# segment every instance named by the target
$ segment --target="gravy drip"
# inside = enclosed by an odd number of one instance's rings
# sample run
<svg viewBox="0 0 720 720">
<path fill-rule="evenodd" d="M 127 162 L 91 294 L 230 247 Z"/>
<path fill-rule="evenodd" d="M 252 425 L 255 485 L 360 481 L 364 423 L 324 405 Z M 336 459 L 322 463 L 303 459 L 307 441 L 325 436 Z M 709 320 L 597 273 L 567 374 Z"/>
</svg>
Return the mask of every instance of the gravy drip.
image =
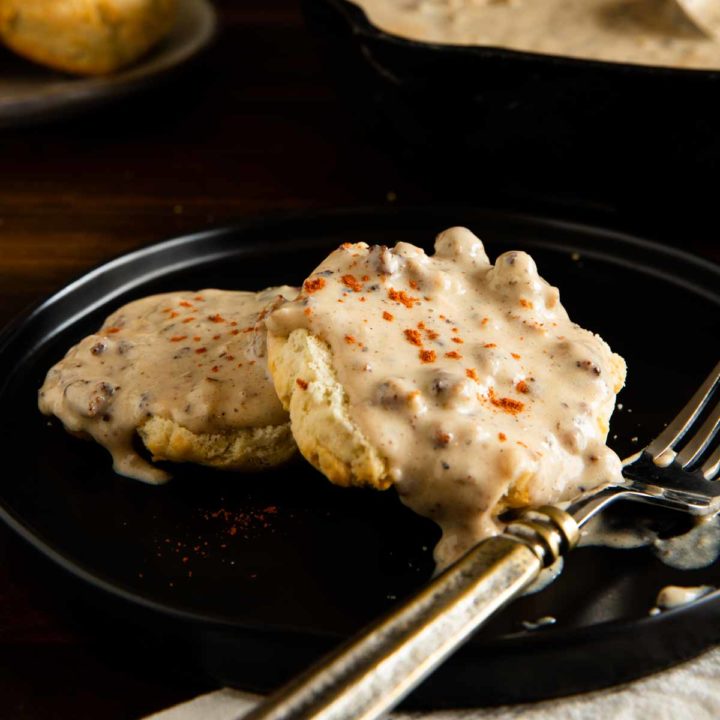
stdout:
<svg viewBox="0 0 720 720">
<path fill-rule="evenodd" d="M 671 586 L 663 587 L 658 594 L 656 601 L 656 607 L 652 609 L 650 614 L 657 614 L 652 611 L 656 609 L 659 611 L 672 609 L 691 603 L 698 599 L 707 595 L 717 589 L 712 586 L 696 586 L 692 587 L 676 586 Z"/>
<path fill-rule="evenodd" d="M 564 566 L 564 559 L 562 556 L 549 566 L 541 569 L 539 574 L 535 580 L 523 591 L 522 596 L 530 595 L 539 593 L 555 581 L 559 577 L 563 570 Z"/>
<path fill-rule="evenodd" d="M 279 425 L 289 420 L 275 393 L 266 365 L 266 337 L 263 319 L 266 313 L 285 298 L 295 297 L 297 289 L 283 286 L 256 293 L 209 290 L 160 294 L 129 303 L 111 315 L 97 333 L 86 338 L 69 350 L 65 357 L 50 370 L 39 393 L 39 408 L 44 414 L 57 416 L 71 433 L 91 437 L 111 453 L 116 473 L 153 484 L 168 480 L 170 475 L 145 461 L 132 447 L 136 429 L 152 416 L 167 418 L 195 433 L 229 433 L 238 429 Z"/>
<path fill-rule="evenodd" d="M 298 300 L 278 308 L 267 320 L 269 331 L 283 337 L 302 327 L 330 345 L 337 378 L 347 393 L 349 417 L 388 463 L 388 473 L 405 505 L 440 524 L 444 534 L 434 554 L 439 566 L 447 565 L 480 539 L 503 529 L 496 515 L 507 507 L 535 505 L 567 499 L 620 477 L 620 460 L 605 444 L 608 420 L 625 373 L 625 364 L 599 337 L 571 322 L 559 301 L 559 291 L 540 278 L 532 258 L 524 252 L 506 252 L 492 266 L 479 239 L 465 228 L 454 228 L 439 235 L 432 258 L 410 243 L 399 243 L 393 248 L 348 243 L 331 254 L 305 283 Z"/>
<path fill-rule="evenodd" d="M 604 61 L 685 68 L 720 69 L 720 41 L 703 34 L 672 0 L 355 0 L 366 12 L 371 22 L 390 33 L 421 41 L 459 45 L 478 45 Z"/>
</svg>

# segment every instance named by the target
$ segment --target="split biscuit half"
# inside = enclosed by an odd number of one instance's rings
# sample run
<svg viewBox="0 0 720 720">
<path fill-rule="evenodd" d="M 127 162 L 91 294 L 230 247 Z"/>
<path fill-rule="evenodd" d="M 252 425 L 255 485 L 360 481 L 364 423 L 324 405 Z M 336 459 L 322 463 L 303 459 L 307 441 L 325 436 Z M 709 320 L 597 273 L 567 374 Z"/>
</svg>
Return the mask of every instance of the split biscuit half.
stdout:
<svg viewBox="0 0 720 720">
<path fill-rule="evenodd" d="M 297 293 L 295 288 L 282 286 L 257 293 L 215 290 L 169 293 L 142 298 L 120 308 L 108 317 L 100 329 L 74 346 L 49 372 L 39 394 L 39 408 L 44 414 L 57 416 L 71 433 L 92 438 L 111 453 L 117 473 L 155 484 L 169 480 L 169 473 L 146 460 L 135 445 L 138 437 L 152 454 L 152 461 L 191 462 L 224 470 L 255 471 L 285 463 L 296 451 L 288 417 L 277 397 L 267 368 L 265 315 Z"/>
</svg>

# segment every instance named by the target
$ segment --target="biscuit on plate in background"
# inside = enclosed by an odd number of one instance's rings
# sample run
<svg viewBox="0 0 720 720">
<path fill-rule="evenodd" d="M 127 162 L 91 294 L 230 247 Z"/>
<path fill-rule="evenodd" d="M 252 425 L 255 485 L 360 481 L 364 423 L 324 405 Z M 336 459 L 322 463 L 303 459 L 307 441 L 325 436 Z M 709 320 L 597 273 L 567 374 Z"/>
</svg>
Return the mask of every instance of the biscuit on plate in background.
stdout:
<svg viewBox="0 0 720 720">
<path fill-rule="evenodd" d="M 112 73 L 131 64 L 145 54 L 169 32 L 175 21 L 177 13 L 177 0 L 0 0 L 0 39 L 12 50 L 28 59 L 61 71 L 83 75 L 100 75 Z"/>
</svg>

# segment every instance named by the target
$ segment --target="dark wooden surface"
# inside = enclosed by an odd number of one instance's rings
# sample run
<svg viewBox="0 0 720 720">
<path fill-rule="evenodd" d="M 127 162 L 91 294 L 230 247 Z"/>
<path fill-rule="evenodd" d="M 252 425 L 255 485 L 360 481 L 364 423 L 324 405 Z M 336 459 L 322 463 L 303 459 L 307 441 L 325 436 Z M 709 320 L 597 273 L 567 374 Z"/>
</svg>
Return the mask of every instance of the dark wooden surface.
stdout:
<svg viewBox="0 0 720 720">
<path fill-rule="evenodd" d="M 335 97 L 294 0 L 218 2 L 223 29 L 212 52 L 179 79 L 144 96 L 82 118 L 0 132 L 0 325 L 87 269 L 122 252 L 178 234 L 232 222 L 236 218 L 275 210 L 394 203 L 408 205 L 447 200 L 437 186 L 385 154 L 353 121 L 353 117 Z M 205 680 L 164 668 L 162 651 L 120 638 L 111 617 L 89 617 L 69 606 L 67 593 L 55 592 L 60 584 L 57 572 L 3 527 L 0 531 L 0 714 L 4 718 L 135 718 L 212 688 Z M 688 238 L 653 226 L 655 236 L 716 260 L 720 259 L 712 228 L 695 230 Z M 624 225 L 609 205 L 598 208 L 611 224 Z"/>
</svg>

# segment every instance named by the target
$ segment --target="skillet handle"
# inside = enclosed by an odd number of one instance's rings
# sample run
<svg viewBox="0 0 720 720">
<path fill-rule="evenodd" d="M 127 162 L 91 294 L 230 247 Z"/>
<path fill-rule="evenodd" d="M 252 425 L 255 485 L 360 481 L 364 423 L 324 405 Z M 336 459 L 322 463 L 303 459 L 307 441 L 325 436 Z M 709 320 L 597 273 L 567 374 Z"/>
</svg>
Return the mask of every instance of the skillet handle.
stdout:
<svg viewBox="0 0 720 720">
<path fill-rule="evenodd" d="M 570 515 L 555 507 L 547 506 L 527 513 L 519 520 L 510 524 L 504 534 L 482 541 L 412 598 L 365 630 L 274 694 L 263 704 L 244 716 L 244 720 L 372 720 L 382 717 L 471 636 L 473 632 L 534 580 L 543 566 L 549 565 L 575 544 L 579 535 L 578 526 Z"/>
</svg>

